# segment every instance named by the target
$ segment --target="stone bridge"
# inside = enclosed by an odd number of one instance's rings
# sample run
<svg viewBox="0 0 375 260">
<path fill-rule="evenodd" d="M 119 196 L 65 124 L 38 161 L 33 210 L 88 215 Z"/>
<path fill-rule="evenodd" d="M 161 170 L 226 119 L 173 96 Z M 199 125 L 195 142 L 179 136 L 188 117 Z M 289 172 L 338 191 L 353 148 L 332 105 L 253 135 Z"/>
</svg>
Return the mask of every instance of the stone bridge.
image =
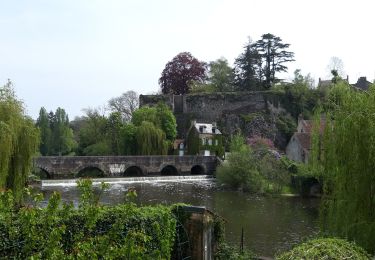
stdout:
<svg viewBox="0 0 375 260">
<path fill-rule="evenodd" d="M 44 178 L 53 179 L 58 179 L 82 177 L 121 177 L 176 175 L 191 175 L 213 174 L 216 168 L 218 161 L 216 156 L 46 156 L 33 159 L 34 169 L 39 169 L 43 174 Z M 95 172 L 95 176 L 89 174 Z"/>
</svg>

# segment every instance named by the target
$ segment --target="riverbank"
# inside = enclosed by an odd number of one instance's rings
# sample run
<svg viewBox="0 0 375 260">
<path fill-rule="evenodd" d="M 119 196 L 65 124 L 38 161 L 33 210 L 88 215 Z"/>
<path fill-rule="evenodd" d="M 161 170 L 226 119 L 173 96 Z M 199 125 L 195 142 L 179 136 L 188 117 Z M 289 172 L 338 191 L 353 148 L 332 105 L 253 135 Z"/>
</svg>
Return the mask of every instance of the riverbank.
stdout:
<svg viewBox="0 0 375 260">
<path fill-rule="evenodd" d="M 124 202 L 126 193 L 130 188 L 136 190 L 138 195 L 134 202 L 140 205 L 156 205 L 160 204 L 167 205 L 180 202 L 197 206 L 204 206 L 223 217 L 226 221 L 226 239 L 229 244 L 239 247 L 241 240 L 241 229 L 244 228 L 244 247 L 252 250 L 259 255 L 271 257 L 278 252 L 285 251 L 309 237 L 315 236 L 318 232 L 318 217 L 319 199 L 308 199 L 292 196 L 257 196 L 245 193 L 218 189 L 214 179 L 200 180 L 170 181 L 127 183 L 113 183 L 109 185 L 109 189 L 101 195 L 100 203 L 114 205 Z M 59 186 L 46 186 L 38 188 L 45 196 L 45 202 L 55 190 L 61 194 L 62 200 L 68 202 L 72 201 L 76 206 L 79 194 L 77 187 L 63 184 Z"/>
</svg>

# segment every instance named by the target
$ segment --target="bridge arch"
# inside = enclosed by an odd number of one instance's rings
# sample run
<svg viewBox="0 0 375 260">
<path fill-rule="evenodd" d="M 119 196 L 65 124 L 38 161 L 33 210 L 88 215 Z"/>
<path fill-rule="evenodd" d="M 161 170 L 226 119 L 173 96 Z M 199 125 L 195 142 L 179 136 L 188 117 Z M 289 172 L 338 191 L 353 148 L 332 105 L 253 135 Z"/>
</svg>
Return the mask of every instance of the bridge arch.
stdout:
<svg viewBox="0 0 375 260">
<path fill-rule="evenodd" d="M 322 192 L 322 186 L 321 184 L 316 178 L 312 177 L 308 177 L 303 180 L 301 184 L 301 192 L 302 196 L 313 197 L 317 197 L 321 196 Z"/>
<path fill-rule="evenodd" d="M 75 175 L 75 177 L 79 178 L 84 177 L 97 178 L 104 177 L 105 175 L 105 171 L 99 167 L 97 166 L 86 166 L 79 168 L 79 169 Z"/>
<path fill-rule="evenodd" d="M 160 174 L 164 176 L 175 176 L 179 175 L 179 173 L 177 169 L 174 165 L 164 165 L 160 171 Z"/>
<path fill-rule="evenodd" d="M 128 177 L 133 177 L 144 176 L 145 174 L 141 167 L 134 165 L 132 166 L 127 167 L 123 174 L 123 176 Z"/>
<path fill-rule="evenodd" d="M 195 165 L 191 168 L 191 172 L 189 172 L 193 175 L 204 175 L 206 172 L 205 168 L 203 167 L 205 166 L 199 165 Z"/>
<path fill-rule="evenodd" d="M 36 166 L 34 169 L 33 173 L 41 179 L 51 179 L 52 177 L 52 175 L 49 170 L 41 166 Z"/>
</svg>

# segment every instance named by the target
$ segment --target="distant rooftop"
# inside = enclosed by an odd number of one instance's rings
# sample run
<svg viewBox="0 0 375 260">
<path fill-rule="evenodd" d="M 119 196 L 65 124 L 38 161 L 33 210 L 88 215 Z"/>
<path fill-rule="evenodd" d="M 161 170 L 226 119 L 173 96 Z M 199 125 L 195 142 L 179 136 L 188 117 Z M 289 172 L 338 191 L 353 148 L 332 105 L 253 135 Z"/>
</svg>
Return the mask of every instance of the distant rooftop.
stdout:
<svg viewBox="0 0 375 260">
<path fill-rule="evenodd" d="M 372 83 L 368 81 L 366 77 L 359 77 L 356 83 L 352 84 L 349 84 L 353 87 L 357 89 L 364 90 L 368 90 L 369 87 Z M 320 88 L 324 88 L 329 86 L 332 84 L 332 80 L 323 80 L 320 78 L 319 77 L 318 87 Z M 349 78 L 347 75 L 346 79 L 342 79 L 345 81 L 348 83 L 349 83 Z"/>
<path fill-rule="evenodd" d="M 368 90 L 369 87 L 372 83 L 368 81 L 366 77 L 360 77 L 355 84 L 352 84 L 352 86 L 357 88 L 360 89 L 364 90 Z"/>
</svg>

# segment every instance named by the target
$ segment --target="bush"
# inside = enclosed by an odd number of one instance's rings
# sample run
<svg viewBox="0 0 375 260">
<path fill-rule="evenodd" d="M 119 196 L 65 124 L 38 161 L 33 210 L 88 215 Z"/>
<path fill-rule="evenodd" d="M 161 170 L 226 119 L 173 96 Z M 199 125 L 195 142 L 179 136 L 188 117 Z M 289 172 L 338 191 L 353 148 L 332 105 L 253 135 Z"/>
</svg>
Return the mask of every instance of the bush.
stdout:
<svg viewBox="0 0 375 260">
<path fill-rule="evenodd" d="M 98 205 L 98 198 L 92 190 L 90 180 L 85 180 L 79 184 L 82 192 L 79 208 L 74 208 L 72 204 L 62 204 L 59 193 L 54 194 L 45 208 L 38 207 L 38 202 L 41 198 L 41 194 L 35 197 L 35 205 L 16 209 L 12 193 L 9 191 L 0 193 L 0 257 L 23 259 L 28 258 L 59 259 L 73 259 L 78 258 L 89 259 L 106 258 L 112 259 L 116 258 L 135 259 L 170 259 L 175 237 L 176 221 L 169 206 L 137 207 L 131 203 L 114 206 L 104 206 Z"/>
<path fill-rule="evenodd" d="M 232 188 L 255 193 L 280 193 L 282 189 L 290 180 L 290 175 L 285 166 L 281 161 L 277 152 L 267 149 L 267 147 L 263 145 L 258 146 L 257 150 L 252 150 L 249 146 L 245 144 L 245 140 L 242 136 L 238 135 L 233 138 L 231 145 L 231 154 L 228 156 L 228 160 L 218 167 L 217 172 L 217 179 L 219 183 L 226 185 Z"/>
<path fill-rule="evenodd" d="M 286 253 L 280 255 L 275 258 L 281 260 L 307 259 L 311 260 L 330 259 L 332 260 L 353 259 L 359 260 L 364 259 L 370 259 L 369 255 L 363 249 L 356 245 L 345 240 L 332 238 L 322 238 L 311 240 L 296 247 L 290 251 Z"/>
<path fill-rule="evenodd" d="M 251 251 L 247 250 L 243 250 L 242 253 L 239 248 L 236 248 L 225 243 L 222 243 L 219 247 L 217 252 L 215 255 L 215 259 L 220 260 L 244 260 L 257 259 L 255 254 Z"/>
<path fill-rule="evenodd" d="M 233 188 L 256 193 L 263 192 L 264 181 L 257 168 L 257 165 L 253 155 L 249 147 L 247 147 L 242 150 L 231 152 L 226 162 L 218 167 L 217 172 L 217 180 L 221 183 L 229 186 Z"/>
</svg>

